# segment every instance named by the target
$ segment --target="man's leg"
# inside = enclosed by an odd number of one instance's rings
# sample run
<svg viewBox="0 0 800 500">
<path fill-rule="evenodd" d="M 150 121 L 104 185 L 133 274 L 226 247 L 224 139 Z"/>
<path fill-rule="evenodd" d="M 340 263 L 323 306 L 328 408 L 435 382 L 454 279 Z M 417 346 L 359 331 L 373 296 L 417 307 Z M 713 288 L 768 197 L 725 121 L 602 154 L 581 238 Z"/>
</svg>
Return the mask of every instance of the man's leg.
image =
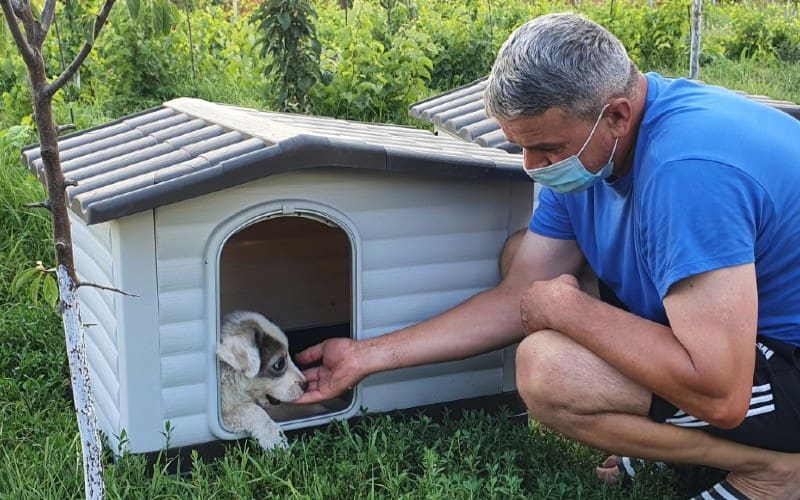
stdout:
<svg viewBox="0 0 800 500">
<path fill-rule="evenodd" d="M 614 368 L 582 346 L 558 332 L 546 330 L 528 336 L 518 347 L 516 363 L 518 390 L 533 417 L 543 424 L 587 445 L 616 454 L 668 462 L 707 465 L 730 471 L 728 481 L 750 497 L 795 500 L 800 499 L 800 454 L 780 453 L 747 446 L 714 437 L 701 431 L 653 422 L 648 417 L 652 394 L 623 376 Z"/>
</svg>

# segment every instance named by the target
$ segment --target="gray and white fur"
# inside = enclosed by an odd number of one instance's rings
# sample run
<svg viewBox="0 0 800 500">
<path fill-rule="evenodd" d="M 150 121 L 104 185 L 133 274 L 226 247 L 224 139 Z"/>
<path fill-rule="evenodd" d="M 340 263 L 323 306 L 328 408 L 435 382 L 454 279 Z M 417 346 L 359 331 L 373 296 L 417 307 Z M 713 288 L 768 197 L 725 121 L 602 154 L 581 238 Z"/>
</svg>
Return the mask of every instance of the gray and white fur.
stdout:
<svg viewBox="0 0 800 500">
<path fill-rule="evenodd" d="M 293 362 L 288 352 L 288 339 L 280 328 L 259 313 L 247 311 L 235 311 L 223 317 L 220 341 L 217 347 L 220 373 L 220 393 L 223 425 L 230 431 L 246 433 L 257 440 L 264 449 L 271 449 L 277 446 L 286 447 L 287 441 L 279 426 L 275 423 L 263 407 L 271 403 L 294 401 L 304 393 L 307 387 L 306 378 Z"/>
</svg>

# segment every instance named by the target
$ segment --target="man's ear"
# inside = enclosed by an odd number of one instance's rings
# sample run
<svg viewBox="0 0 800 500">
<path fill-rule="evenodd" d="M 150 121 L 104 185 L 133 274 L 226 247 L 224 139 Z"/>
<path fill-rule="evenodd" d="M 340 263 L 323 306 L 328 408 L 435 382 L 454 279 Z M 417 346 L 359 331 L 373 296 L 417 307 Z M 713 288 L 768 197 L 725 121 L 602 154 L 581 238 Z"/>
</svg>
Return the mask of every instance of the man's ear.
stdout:
<svg viewBox="0 0 800 500">
<path fill-rule="evenodd" d="M 633 123 L 632 103 L 628 98 L 623 97 L 612 98 L 609 102 L 609 111 L 607 115 L 610 121 L 609 126 L 616 132 L 614 136 L 621 137 L 626 135 L 631 131 Z"/>
<path fill-rule="evenodd" d="M 220 360 L 224 362 L 236 370 L 251 378 L 255 377 L 260 368 L 260 359 L 259 352 L 254 343 L 254 339 L 252 335 L 235 335 L 224 338 L 217 348 L 217 354 Z"/>
</svg>

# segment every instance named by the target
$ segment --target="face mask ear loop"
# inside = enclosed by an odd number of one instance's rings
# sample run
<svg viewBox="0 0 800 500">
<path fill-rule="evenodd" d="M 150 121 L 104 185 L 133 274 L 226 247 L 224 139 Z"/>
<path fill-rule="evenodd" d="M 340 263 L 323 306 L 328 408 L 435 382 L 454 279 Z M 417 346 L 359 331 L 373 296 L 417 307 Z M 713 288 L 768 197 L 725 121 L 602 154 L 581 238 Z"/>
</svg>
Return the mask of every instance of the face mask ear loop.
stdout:
<svg viewBox="0 0 800 500">
<path fill-rule="evenodd" d="M 618 143 L 619 138 L 617 137 L 615 140 L 614 146 L 613 146 L 611 154 L 607 163 L 611 163 L 611 162 L 613 159 Z"/>
<path fill-rule="evenodd" d="M 604 105 L 591 130 L 590 133 L 585 142 L 579 151 L 575 156 L 578 157 L 584 150 L 588 145 L 602 118 L 603 114 L 605 110 L 610 104 L 608 103 Z"/>
</svg>

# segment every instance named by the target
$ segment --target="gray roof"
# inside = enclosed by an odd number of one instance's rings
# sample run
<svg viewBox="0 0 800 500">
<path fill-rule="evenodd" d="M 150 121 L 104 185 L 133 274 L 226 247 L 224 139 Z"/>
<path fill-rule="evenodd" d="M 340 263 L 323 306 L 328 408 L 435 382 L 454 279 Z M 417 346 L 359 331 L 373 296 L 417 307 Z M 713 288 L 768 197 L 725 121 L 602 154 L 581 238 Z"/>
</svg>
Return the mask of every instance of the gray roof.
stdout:
<svg viewBox="0 0 800 500">
<path fill-rule="evenodd" d="M 407 127 L 371 124 L 320 117 L 277 113 L 212 103 L 196 99 L 183 98 L 167 102 L 162 106 L 97 127 L 59 138 L 60 156 L 65 177 L 78 183 L 67 190 L 72 209 L 89 224 L 103 222 L 291 170 L 331 166 L 390 171 L 427 176 L 451 176 L 471 178 L 501 177 L 530 182 L 521 170 L 521 157 L 447 137 L 439 137 L 428 131 Z M 23 160 L 34 174 L 43 180 L 43 165 L 37 144 L 22 151 Z"/>
<path fill-rule="evenodd" d="M 483 98 L 487 78 L 482 78 L 466 85 L 415 103 L 409 107 L 409 116 L 431 122 L 437 129 L 456 136 L 466 141 L 486 147 L 502 149 L 514 153 L 522 152 L 520 148 L 506 140 L 495 119 L 488 117 L 484 109 Z M 751 95 L 739 92 L 754 100 L 770 105 L 800 119 L 800 106 L 789 101 L 777 100 L 762 95 Z"/>
</svg>

